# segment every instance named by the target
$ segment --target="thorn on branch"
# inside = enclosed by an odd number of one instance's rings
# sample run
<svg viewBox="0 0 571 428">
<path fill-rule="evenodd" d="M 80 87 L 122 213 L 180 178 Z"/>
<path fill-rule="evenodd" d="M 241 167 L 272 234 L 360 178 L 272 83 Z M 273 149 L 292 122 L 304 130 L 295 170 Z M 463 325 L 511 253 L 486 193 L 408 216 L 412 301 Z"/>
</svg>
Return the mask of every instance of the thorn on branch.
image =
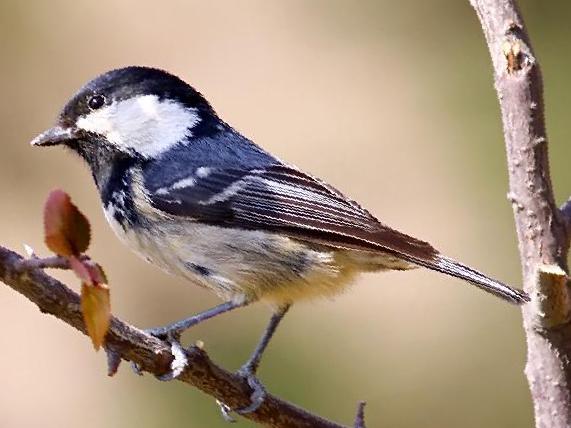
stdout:
<svg viewBox="0 0 571 428">
<path fill-rule="evenodd" d="M 354 428 L 366 428 L 364 410 L 366 403 L 365 401 L 362 401 L 358 403 L 357 412 L 354 424 Z"/>
</svg>

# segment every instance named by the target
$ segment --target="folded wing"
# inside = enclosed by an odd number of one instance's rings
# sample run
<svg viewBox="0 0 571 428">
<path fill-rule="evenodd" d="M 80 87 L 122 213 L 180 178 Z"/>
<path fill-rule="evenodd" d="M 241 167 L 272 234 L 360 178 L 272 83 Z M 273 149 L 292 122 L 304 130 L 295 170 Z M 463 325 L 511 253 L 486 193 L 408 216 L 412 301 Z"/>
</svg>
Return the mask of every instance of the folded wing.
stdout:
<svg viewBox="0 0 571 428">
<path fill-rule="evenodd" d="M 263 169 L 244 170 L 238 169 L 221 169 L 206 171 L 179 181 L 150 195 L 152 204 L 157 208 L 172 215 L 185 216 L 211 224 L 248 229 L 274 231 L 303 240 L 314 241 L 337 247 L 359 249 L 371 251 L 380 250 L 399 255 L 430 260 L 438 253 L 428 244 L 383 225 L 367 211 L 330 186 L 292 167 L 281 165 L 273 165 Z"/>
</svg>

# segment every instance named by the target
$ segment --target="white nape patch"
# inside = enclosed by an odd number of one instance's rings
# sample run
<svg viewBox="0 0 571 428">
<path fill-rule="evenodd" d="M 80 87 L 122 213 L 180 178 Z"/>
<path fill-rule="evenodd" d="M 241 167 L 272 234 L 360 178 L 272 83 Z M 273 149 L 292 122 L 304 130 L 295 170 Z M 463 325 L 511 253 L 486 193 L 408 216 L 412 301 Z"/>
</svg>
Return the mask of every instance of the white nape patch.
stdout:
<svg viewBox="0 0 571 428">
<path fill-rule="evenodd" d="M 144 95 L 121 101 L 114 102 L 108 106 L 91 112 L 79 118 L 76 125 L 84 130 L 102 135 L 112 144 L 121 149 L 133 150 L 146 157 L 155 157 L 168 150 L 187 137 L 192 136 L 191 129 L 201 121 L 196 109 L 184 107 L 177 102 L 169 100 L 161 100 L 155 95 Z"/>
</svg>

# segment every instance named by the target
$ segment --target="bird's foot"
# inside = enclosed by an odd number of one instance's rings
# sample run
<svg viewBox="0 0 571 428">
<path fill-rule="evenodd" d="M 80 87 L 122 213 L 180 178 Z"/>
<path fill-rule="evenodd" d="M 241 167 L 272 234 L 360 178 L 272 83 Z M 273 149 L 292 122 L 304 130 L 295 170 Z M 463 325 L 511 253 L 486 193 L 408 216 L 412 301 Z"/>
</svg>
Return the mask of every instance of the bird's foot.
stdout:
<svg viewBox="0 0 571 428">
<path fill-rule="evenodd" d="M 255 374 L 255 370 L 250 365 L 246 364 L 239 369 L 236 374 L 245 379 L 252 390 L 252 394 L 250 396 L 250 404 L 246 406 L 234 409 L 231 408 L 221 401 L 217 400 L 217 404 L 219 405 L 223 418 L 228 422 L 236 422 L 232 415 L 232 413 L 243 415 L 255 412 L 263 403 L 267 395 L 265 388 Z"/>
<path fill-rule="evenodd" d="M 176 378 L 188 364 L 185 351 L 180 342 L 180 337 L 183 332 L 196 325 L 204 321 L 224 313 L 246 305 L 248 301 L 244 300 L 239 302 L 229 301 L 202 312 L 163 327 L 155 328 L 144 330 L 146 333 L 170 344 L 173 357 L 171 365 L 171 371 L 164 375 L 158 377 L 158 379 L 167 381 Z M 142 374 L 139 366 L 131 365 L 135 373 Z"/>
<path fill-rule="evenodd" d="M 158 327 L 146 329 L 143 330 L 144 332 L 161 340 L 170 342 L 172 341 L 176 341 L 180 342 L 180 337 L 187 327 L 179 327 L 177 323 L 173 323 L 162 327 Z"/>
<path fill-rule="evenodd" d="M 168 342 L 171 346 L 171 353 L 173 357 L 170 366 L 170 371 L 162 375 L 155 376 L 158 380 L 165 381 L 170 381 L 177 378 L 182 372 L 188 364 L 188 361 L 186 357 L 186 353 L 180 342 L 180 332 L 176 330 L 163 327 L 158 328 L 153 328 L 144 330 L 146 333 L 159 339 Z M 131 367 L 134 372 L 139 375 L 142 375 L 142 369 L 136 364 L 132 362 Z"/>
<path fill-rule="evenodd" d="M 258 378 L 257 379 L 255 371 L 250 365 L 246 365 L 238 370 L 237 374 L 246 380 L 248 384 L 252 389 L 252 393 L 250 396 L 251 403 L 247 406 L 236 409 L 233 411 L 241 415 L 248 414 L 254 412 L 261 406 L 267 395 L 265 388 Z"/>
</svg>

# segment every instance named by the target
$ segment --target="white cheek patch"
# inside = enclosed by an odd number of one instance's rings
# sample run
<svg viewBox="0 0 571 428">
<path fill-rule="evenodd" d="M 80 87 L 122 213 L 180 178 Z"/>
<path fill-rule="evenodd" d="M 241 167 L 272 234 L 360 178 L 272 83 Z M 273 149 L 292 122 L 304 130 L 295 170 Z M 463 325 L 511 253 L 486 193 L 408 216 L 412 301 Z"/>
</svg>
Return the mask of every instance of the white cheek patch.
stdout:
<svg viewBox="0 0 571 428">
<path fill-rule="evenodd" d="M 146 157 L 155 157 L 166 151 L 192 134 L 191 129 L 201 121 L 196 109 L 187 108 L 176 102 L 166 100 L 160 101 L 156 95 L 145 95 L 122 101 L 116 102 L 79 118 L 76 125 L 84 130 L 102 135 L 112 144 L 121 149 L 133 150 Z"/>
</svg>

